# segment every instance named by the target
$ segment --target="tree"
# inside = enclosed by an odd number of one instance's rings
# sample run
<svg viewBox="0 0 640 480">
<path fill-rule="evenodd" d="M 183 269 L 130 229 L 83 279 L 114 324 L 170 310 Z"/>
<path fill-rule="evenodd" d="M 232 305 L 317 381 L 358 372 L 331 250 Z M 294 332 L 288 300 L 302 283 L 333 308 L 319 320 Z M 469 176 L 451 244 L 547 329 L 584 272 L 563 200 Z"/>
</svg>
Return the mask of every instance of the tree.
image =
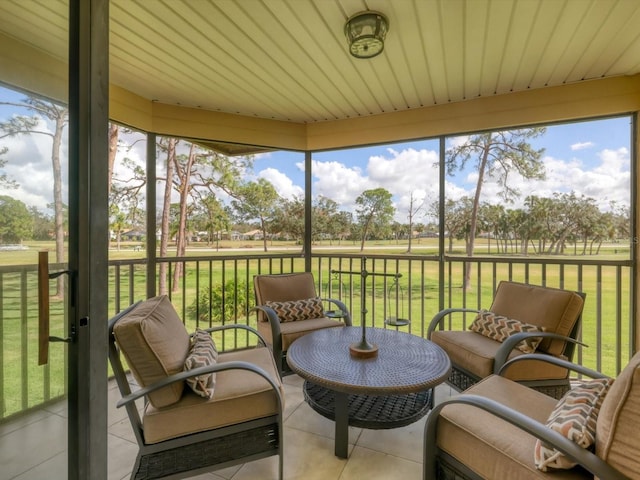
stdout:
<svg viewBox="0 0 640 480">
<path fill-rule="evenodd" d="M 112 182 L 115 160 L 118 146 L 119 132 L 119 126 L 113 123 L 109 123 L 108 144 L 108 180 L 109 190 L 111 187 Z"/>
<path fill-rule="evenodd" d="M 283 199 L 274 211 L 270 224 L 272 231 L 280 232 L 281 235 L 292 238 L 301 244 L 305 231 L 305 211 L 304 198 L 299 196 L 289 199 Z"/>
<path fill-rule="evenodd" d="M 33 219 L 27 207 L 24 203 L 9 196 L 0 196 L 0 243 L 5 244 L 16 244 L 21 242 L 26 239 L 30 239 L 33 231 Z"/>
<path fill-rule="evenodd" d="M 0 175 L 0 186 L 6 189 L 10 189 L 17 188 L 18 184 L 5 173 L 3 171 Z M 8 159 L 1 158 L 3 154 L 4 156 L 8 151 L 8 147 L 0 147 L 0 168 L 4 168 L 7 163 Z"/>
<path fill-rule="evenodd" d="M 511 201 L 519 192 L 507 182 L 511 172 L 516 172 L 526 179 L 543 179 L 545 174 L 541 160 L 544 149 L 534 150 L 528 141 L 543 134 L 547 129 L 539 127 L 508 131 L 490 132 L 471 136 L 463 143 L 452 147 L 447 150 L 445 156 L 445 163 L 448 175 L 452 175 L 458 170 L 463 170 L 469 161 L 475 161 L 475 168 L 478 174 L 472 208 L 469 230 L 469 235 L 466 247 L 467 257 L 473 255 L 482 187 L 487 178 L 494 178 L 502 188 L 500 194 L 505 201 Z M 467 263 L 463 284 L 463 289 L 468 290 L 471 286 L 471 263 Z"/>
<path fill-rule="evenodd" d="M 52 217 L 41 212 L 36 207 L 32 206 L 29 209 L 33 225 L 32 238 L 35 240 L 50 240 L 51 236 L 50 234 L 54 231 L 54 225 Z"/>
<path fill-rule="evenodd" d="M 329 226 L 329 232 L 332 238 L 337 238 L 339 243 L 344 239 L 348 237 L 350 232 L 350 228 L 353 222 L 353 216 L 351 212 L 340 211 L 332 215 L 330 219 Z"/>
<path fill-rule="evenodd" d="M 448 253 L 453 253 L 453 239 L 463 239 L 468 242 L 470 223 L 470 216 L 472 208 L 472 199 L 468 197 L 464 197 L 456 201 L 449 199 L 445 200 L 445 231 L 447 232 L 449 240 Z M 437 201 L 436 206 L 437 209 Z"/>
<path fill-rule="evenodd" d="M 186 251 L 187 238 L 187 229 L 188 201 L 193 188 L 192 181 L 192 172 L 197 159 L 197 154 L 196 145 L 192 143 L 190 146 L 188 155 L 174 155 L 172 159 L 174 163 L 174 188 L 178 191 L 179 197 L 179 205 L 178 226 L 176 234 L 176 256 L 180 257 L 185 255 Z M 178 281 L 182 275 L 182 263 L 176 263 L 174 270 L 173 292 L 178 290 Z"/>
<path fill-rule="evenodd" d="M 118 205 L 114 203 L 110 203 L 109 208 L 109 225 L 111 233 L 115 236 L 116 245 L 116 249 L 120 252 L 122 234 L 125 230 L 126 226 L 126 217 Z"/>
<path fill-rule="evenodd" d="M 483 231 L 487 234 L 488 248 L 487 246 L 488 253 L 491 253 L 491 241 L 492 237 L 497 242 L 503 239 L 504 245 L 504 250 L 506 253 L 506 244 L 509 236 L 509 232 L 504 230 L 504 222 L 505 210 L 503 205 L 498 205 L 482 204 L 480 210 L 480 215 L 483 220 Z M 500 250 L 500 246 L 498 245 L 498 251 Z"/>
<path fill-rule="evenodd" d="M 53 177 L 54 219 L 55 227 L 56 253 L 56 262 L 60 263 L 64 262 L 64 240 L 65 236 L 63 211 L 61 162 L 60 155 L 63 133 L 68 121 L 68 111 L 67 107 L 33 97 L 28 97 L 19 103 L 3 102 L 3 104 L 16 106 L 35 112 L 36 116 L 30 116 L 16 115 L 4 122 L 0 123 L 0 132 L 5 132 L 0 138 L 11 137 L 24 134 L 41 134 L 52 138 L 51 156 Z M 41 116 L 47 118 L 54 123 L 53 132 L 39 128 Z M 62 296 L 64 285 L 64 277 L 59 277 L 57 281 L 57 289 L 56 296 Z"/>
<path fill-rule="evenodd" d="M 364 251 L 364 245 L 368 234 L 373 230 L 387 228 L 395 213 L 395 208 L 392 203 L 392 194 L 384 188 L 381 187 L 364 191 L 361 195 L 356 198 L 356 212 L 360 229 L 361 240 L 360 251 Z"/>
<path fill-rule="evenodd" d="M 415 217 L 425 206 L 426 197 L 421 198 L 416 198 L 414 190 L 410 195 L 410 202 L 407 215 L 409 223 L 408 226 L 408 245 L 406 253 L 411 253 L 412 246 L 412 242 L 414 226 L 414 221 Z"/>
<path fill-rule="evenodd" d="M 316 198 L 312 207 L 312 238 L 319 240 L 326 238 L 332 239 L 334 232 L 332 231 L 334 226 L 333 221 L 338 212 L 338 203 L 327 197 L 321 195 Z"/>
<path fill-rule="evenodd" d="M 171 204 L 172 182 L 174 163 L 173 159 L 178 141 L 176 138 L 160 138 L 158 146 L 166 152 L 166 178 L 163 196 L 163 205 L 160 226 L 161 233 L 160 238 L 160 243 L 159 256 L 163 257 L 167 255 L 170 233 L 170 216 Z M 168 293 L 167 278 L 168 266 L 166 262 L 161 262 L 159 268 L 159 291 L 160 295 Z"/>
<path fill-rule="evenodd" d="M 236 191 L 237 199 L 232 200 L 232 204 L 241 219 L 247 221 L 258 220 L 263 237 L 264 251 L 267 252 L 267 223 L 276 217 L 277 211 L 277 203 L 280 197 L 275 188 L 268 180 L 262 178 L 255 182 L 249 182 L 239 187 Z"/>
<path fill-rule="evenodd" d="M 195 211 L 195 204 L 207 195 L 221 191 L 234 198 L 239 198 L 238 190 L 241 185 L 240 179 L 245 171 L 252 166 L 253 160 L 252 156 L 240 157 L 228 157 L 213 151 L 202 149 L 193 144 L 188 144 L 187 154 L 177 138 L 160 137 L 158 143 L 159 150 L 166 153 L 166 171 L 162 213 L 160 224 L 160 256 L 167 255 L 169 241 L 171 237 L 171 228 L 172 193 L 177 192 L 180 201 L 175 205 L 176 217 L 176 255 L 181 256 L 185 254 L 187 242 L 187 227 L 190 213 Z M 159 291 L 166 294 L 167 284 L 167 264 L 161 264 L 159 272 Z M 177 288 L 179 277 L 183 274 L 179 262 L 175 267 L 173 288 Z"/>
<path fill-rule="evenodd" d="M 216 249 L 219 250 L 219 242 L 222 232 L 230 228 L 230 215 L 228 211 L 215 195 L 210 193 L 203 196 L 197 204 L 195 209 L 198 216 L 194 219 L 196 224 L 200 225 L 202 230 L 207 231 L 207 243 L 210 244 L 215 238 L 216 244 Z"/>
</svg>

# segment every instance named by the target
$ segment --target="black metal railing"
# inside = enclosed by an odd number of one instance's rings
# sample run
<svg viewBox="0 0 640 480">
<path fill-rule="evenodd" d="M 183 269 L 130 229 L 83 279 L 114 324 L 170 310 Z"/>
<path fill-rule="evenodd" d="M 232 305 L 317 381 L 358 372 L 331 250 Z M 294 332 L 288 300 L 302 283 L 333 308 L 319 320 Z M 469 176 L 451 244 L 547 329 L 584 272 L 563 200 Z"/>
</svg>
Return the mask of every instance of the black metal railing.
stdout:
<svg viewBox="0 0 640 480">
<path fill-rule="evenodd" d="M 396 255 L 367 255 L 366 267 L 369 272 L 388 275 L 366 277 L 365 293 L 366 323 L 383 328 L 401 328 L 415 335 L 424 336 L 431 318 L 443 307 L 489 308 L 499 280 L 511 280 L 581 291 L 587 294 L 580 339 L 589 346 L 577 348 L 574 361 L 615 376 L 630 359 L 632 344 L 632 273 L 630 260 L 604 261 L 579 258 L 445 257 L 400 254 Z M 253 275 L 304 271 L 305 259 L 299 254 L 256 254 L 158 258 L 156 268 L 158 280 L 166 270 L 166 292 L 189 330 L 218 324 L 237 323 L 255 325 Z M 37 367 L 37 266 L 0 266 L 0 378 L 1 418 L 9 417 L 60 397 L 64 394 L 66 381 L 66 347 L 61 344 L 51 345 L 49 365 Z M 312 254 L 312 268 L 320 297 L 344 300 L 351 311 L 355 325 L 361 322 L 361 283 L 362 254 Z M 147 260 L 114 260 L 109 262 L 109 316 L 147 295 Z M 51 335 L 65 336 L 65 299 L 56 297 L 52 281 L 51 316 Z M 249 338 L 233 336 L 218 339 L 222 350 L 246 346 Z M 473 319 L 470 314 L 447 319 L 446 329 L 464 329 Z M 405 327 L 388 326 L 384 320 L 390 317 L 406 318 L 411 322 Z M 471 268 L 469 285 L 462 289 L 466 265 Z"/>
</svg>

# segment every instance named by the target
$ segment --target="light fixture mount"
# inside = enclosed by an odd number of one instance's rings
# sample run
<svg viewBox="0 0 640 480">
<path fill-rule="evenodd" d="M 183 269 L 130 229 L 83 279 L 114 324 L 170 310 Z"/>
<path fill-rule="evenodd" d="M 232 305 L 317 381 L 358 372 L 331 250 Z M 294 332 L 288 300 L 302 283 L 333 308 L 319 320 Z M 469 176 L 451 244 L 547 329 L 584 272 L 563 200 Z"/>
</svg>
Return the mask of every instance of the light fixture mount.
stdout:
<svg viewBox="0 0 640 480">
<path fill-rule="evenodd" d="M 347 21 L 344 28 L 345 35 L 347 38 L 351 55 L 357 58 L 371 58 L 380 54 L 384 48 L 384 40 L 389 27 L 389 23 L 387 17 L 381 13 L 374 11 L 364 11 L 351 16 Z"/>
</svg>

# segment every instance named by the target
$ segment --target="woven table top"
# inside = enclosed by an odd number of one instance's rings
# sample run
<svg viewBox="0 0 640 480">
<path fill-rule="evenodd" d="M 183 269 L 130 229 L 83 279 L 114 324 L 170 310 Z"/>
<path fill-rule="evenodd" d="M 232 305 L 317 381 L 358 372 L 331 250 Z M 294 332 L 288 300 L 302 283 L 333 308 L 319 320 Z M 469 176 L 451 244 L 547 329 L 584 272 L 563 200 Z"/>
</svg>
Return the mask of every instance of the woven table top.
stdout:
<svg viewBox="0 0 640 480">
<path fill-rule="evenodd" d="M 390 329 L 366 328 L 367 342 L 378 345 L 378 354 L 375 358 L 363 359 L 355 359 L 350 356 L 349 346 L 360 341 L 362 333 L 362 327 L 343 327 L 323 329 L 307 334 L 293 342 L 287 353 L 287 361 L 292 370 L 308 381 L 336 391 L 355 394 L 380 395 L 400 394 L 423 391 L 441 383 L 449 376 L 451 365 L 448 356 L 439 346 L 418 336 Z"/>
</svg>

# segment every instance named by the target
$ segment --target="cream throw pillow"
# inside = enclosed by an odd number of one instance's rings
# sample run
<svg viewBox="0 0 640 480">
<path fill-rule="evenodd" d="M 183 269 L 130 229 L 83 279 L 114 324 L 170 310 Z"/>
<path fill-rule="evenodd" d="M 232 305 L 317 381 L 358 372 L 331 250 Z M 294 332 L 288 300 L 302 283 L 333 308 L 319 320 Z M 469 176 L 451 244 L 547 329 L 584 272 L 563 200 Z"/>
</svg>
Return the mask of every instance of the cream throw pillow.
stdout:
<svg viewBox="0 0 640 480">
<path fill-rule="evenodd" d="M 585 380 L 574 387 L 560 399 L 548 419 L 546 426 L 556 431 L 583 448 L 591 448 L 595 442 L 596 425 L 598 414 L 604 398 L 613 382 L 610 378 Z M 534 453 L 534 459 L 536 467 L 545 473 L 551 469 L 570 469 L 578 464 L 567 457 L 562 453 L 541 441 L 537 440 Z"/>
</svg>

